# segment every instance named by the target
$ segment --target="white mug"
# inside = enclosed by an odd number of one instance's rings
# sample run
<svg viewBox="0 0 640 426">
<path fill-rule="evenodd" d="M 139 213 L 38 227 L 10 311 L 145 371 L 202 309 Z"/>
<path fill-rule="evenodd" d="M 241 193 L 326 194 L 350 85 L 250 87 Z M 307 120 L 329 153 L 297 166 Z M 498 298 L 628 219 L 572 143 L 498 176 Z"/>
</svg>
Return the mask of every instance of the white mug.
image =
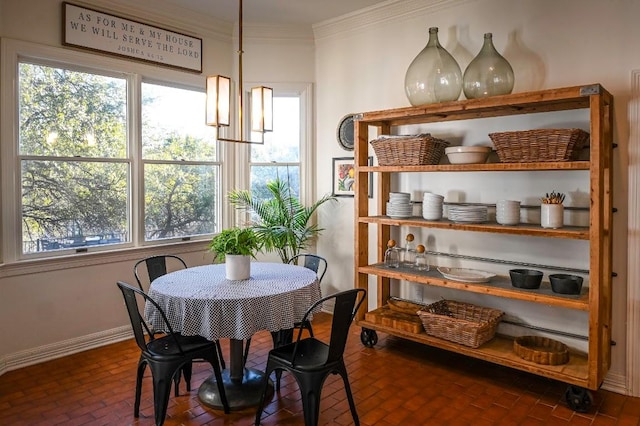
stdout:
<svg viewBox="0 0 640 426">
<path fill-rule="evenodd" d="M 496 204 L 496 219 L 497 223 L 505 225 L 515 225 L 520 223 L 520 201 L 510 200 L 499 200 Z"/>
</svg>

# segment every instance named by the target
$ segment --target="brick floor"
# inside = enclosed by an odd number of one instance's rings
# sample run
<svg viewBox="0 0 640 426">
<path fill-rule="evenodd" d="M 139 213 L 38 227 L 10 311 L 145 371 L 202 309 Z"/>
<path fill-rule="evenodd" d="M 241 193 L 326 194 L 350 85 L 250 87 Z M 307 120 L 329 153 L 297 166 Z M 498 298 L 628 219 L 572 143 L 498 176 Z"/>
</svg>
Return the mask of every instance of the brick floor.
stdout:
<svg viewBox="0 0 640 426">
<path fill-rule="evenodd" d="M 593 393 L 594 403 L 589 413 L 577 413 L 568 408 L 564 400 L 566 384 L 379 333 L 379 341 L 374 348 L 365 348 L 360 341 L 360 328 L 354 325 L 351 330 L 345 357 L 361 425 L 640 425 L 640 398 L 633 398 L 602 390 Z M 139 351 L 133 339 L 6 373 L 0 377 L 0 425 L 154 425 L 153 399 L 149 369 L 144 380 L 140 419 L 133 418 L 135 375 Z M 182 381 L 179 397 L 171 396 L 165 425 L 252 425 L 256 410 L 248 409 L 228 414 L 202 406 L 197 397 L 198 386 L 212 373 L 208 364 L 195 363 L 191 390 L 188 394 Z M 266 406 L 262 416 L 262 425 L 304 425 L 299 392 L 294 378 L 284 373 L 281 389 Z M 320 417 L 320 425 L 349 425 L 353 423 L 340 377 L 331 375 L 324 383 Z M 254 336 L 247 367 L 264 369 L 267 354 L 272 345 L 270 334 L 263 332 Z M 316 315 L 314 330 L 320 338 L 328 336 L 330 316 Z M 223 348 L 228 355 L 228 341 L 222 341 Z"/>
</svg>

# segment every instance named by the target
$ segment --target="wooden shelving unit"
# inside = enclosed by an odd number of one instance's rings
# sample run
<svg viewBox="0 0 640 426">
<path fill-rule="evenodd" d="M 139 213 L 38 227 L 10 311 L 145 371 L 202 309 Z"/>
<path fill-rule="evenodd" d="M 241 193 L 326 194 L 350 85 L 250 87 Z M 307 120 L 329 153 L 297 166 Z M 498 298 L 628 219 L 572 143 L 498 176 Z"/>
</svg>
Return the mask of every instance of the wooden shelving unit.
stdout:
<svg viewBox="0 0 640 426">
<path fill-rule="evenodd" d="M 362 328 L 362 343 L 374 347 L 379 331 L 565 382 L 569 384 L 567 399 L 570 405 L 589 402 L 590 395 L 579 392 L 599 389 L 610 366 L 611 282 L 612 176 L 612 118 L 613 98 L 601 85 L 594 84 L 486 98 L 363 113 L 355 119 L 355 156 L 356 170 L 355 213 L 355 286 L 369 289 L 369 276 L 377 276 L 377 308 L 383 307 L 390 296 L 390 280 L 402 280 L 494 296 L 498 298 L 516 300 L 588 312 L 588 351 L 586 355 L 572 354 L 569 363 L 558 366 L 541 365 L 525 361 L 513 353 L 512 340 L 501 335 L 476 349 L 428 336 L 424 331 L 413 332 L 365 319 L 367 308 L 362 306 L 355 319 Z M 419 173 L 442 172 L 458 173 L 540 171 L 588 171 L 590 193 L 589 226 L 546 229 L 536 225 L 461 224 L 448 221 L 428 221 L 421 218 L 393 219 L 384 215 L 391 186 L 391 176 L 400 173 Z M 535 291 L 522 290 L 512 287 L 508 277 L 493 277 L 489 283 L 473 284 L 446 280 L 436 271 L 420 273 L 409 268 L 389 269 L 382 264 L 386 242 L 390 237 L 392 228 L 406 226 L 499 234 L 508 237 L 513 235 L 554 239 L 584 240 L 589 242 L 589 285 L 581 295 L 571 296 L 558 295 L 545 287 Z M 496 163 L 463 165 L 397 166 L 372 166 L 368 164 L 369 150 L 369 130 L 373 127 L 380 134 L 394 134 L 393 128 L 398 126 L 571 110 L 589 109 L 590 134 L 589 161 L 518 163 Z M 379 175 L 374 192 L 378 201 L 374 211 L 369 212 L 369 172 Z M 378 244 L 375 255 L 368 253 L 370 227 L 376 231 Z M 366 317 L 375 319 L 376 312 L 371 311 Z"/>
</svg>

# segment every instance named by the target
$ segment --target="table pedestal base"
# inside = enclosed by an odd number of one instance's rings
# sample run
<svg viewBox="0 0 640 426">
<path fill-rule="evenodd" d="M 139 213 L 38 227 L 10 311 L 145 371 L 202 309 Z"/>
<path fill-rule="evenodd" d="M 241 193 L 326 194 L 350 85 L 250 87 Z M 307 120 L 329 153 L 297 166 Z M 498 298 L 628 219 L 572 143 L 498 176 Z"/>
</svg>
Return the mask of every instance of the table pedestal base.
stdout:
<svg viewBox="0 0 640 426">
<path fill-rule="evenodd" d="M 231 380 L 229 369 L 222 370 L 222 378 L 224 387 L 230 410 L 240 410 L 244 408 L 257 406 L 260 400 L 264 385 L 265 376 L 263 372 L 253 369 L 245 368 L 242 382 L 235 380 Z M 222 410 L 223 406 L 220 397 L 216 380 L 214 374 L 203 382 L 199 389 L 198 394 L 199 398 L 203 404 L 209 407 Z M 269 402 L 273 394 L 273 382 L 268 378 L 269 383 L 265 401 Z"/>
</svg>

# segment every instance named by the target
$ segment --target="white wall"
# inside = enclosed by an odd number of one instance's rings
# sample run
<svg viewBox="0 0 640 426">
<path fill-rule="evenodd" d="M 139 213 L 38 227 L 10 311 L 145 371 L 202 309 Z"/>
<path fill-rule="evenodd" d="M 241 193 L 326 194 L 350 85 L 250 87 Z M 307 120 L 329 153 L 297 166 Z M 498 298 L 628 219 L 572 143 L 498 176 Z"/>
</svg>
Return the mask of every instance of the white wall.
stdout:
<svg viewBox="0 0 640 426">
<path fill-rule="evenodd" d="M 427 42 L 429 27 L 439 27 L 440 43 L 455 56 L 463 70 L 480 49 L 484 32 L 492 32 L 495 46 L 510 62 L 514 69 L 516 82 L 514 92 L 600 83 L 615 96 L 614 138 L 619 147 L 614 153 L 614 204 L 618 211 L 614 216 L 614 237 L 613 270 L 619 274 L 613 281 L 613 338 L 618 344 L 612 348 L 612 367 L 607 381 L 617 390 L 626 385 L 627 221 L 628 144 L 630 140 L 628 115 L 632 70 L 640 68 L 640 57 L 632 48 L 640 43 L 640 29 L 634 22 L 640 11 L 640 2 L 623 1 L 567 0 L 560 2 L 552 0 L 492 0 L 435 2 L 424 0 L 404 0 L 388 3 L 367 15 L 316 24 L 317 140 L 326 148 L 319 151 L 317 161 L 318 173 L 318 195 L 331 191 L 330 173 L 332 157 L 352 156 L 335 142 L 335 129 L 341 117 L 350 113 L 409 106 L 404 93 L 404 75 L 410 63 Z M 321 214 L 321 223 L 328 231 L 319 242 L 318 251 L 329 256 L 330 276 L 339 276 L 342 289 L 353 284 L 353 241 L 344 237 L 353 231 L 353 201 L 342 198 L 339 214 Z M 425 179 L 416 181 L 414 176 L 399 183 L 395 188 L 415 191 L 432 189 L 444 194 L 447 189 L 464 187 L 483 202 L 495 201 L 497 193 L 508 194 L 510 186 L 504 185 L 504 177 L 489 181 L 495 190 L 460 182 L 450 175 L 431 174 Z M 502 244 L 487 235 L 463 236 L 444 231 L 428 233 L 443 251 L 454 246 L 463 254 L 484 253 L 485 257 L 491 257 L 491 251 Z M 566 314 L 541 307 L 521 306 L 507 302 L 508 309 L 559 328 L 570 322 L 572 328 L 580 319 L 567 319 Z M 531 248 L 536 257 L 553 259 L 554 255 L 570 264 L 580 262 L 578 253 L 585 254 L 585 248 L 563 243 L 555 246 L 557 251 L 546 253 L 541 246 Z M 422 293 L 405 286 L 398 290 L 403 296 L 413 298 L 466 297 L 470 296 L 425 288 Z M 549 177 L 544 184 L 548 185 L 572 185 L 562 177 Z M 442 130 L 450 134 L 461 133 L 457 123 Z M 506 303 L 499 298 L 482 299 L 486 304 Z M 525 238 L 508 244 L 529 244 Z M 371 237 L 371 249 L 375 249 L 376 239 Z M 513 181 L 527 182 L 528 176 Z M 399 234 L 401 239 L 408 230 L 403 229 Z M 506 254 L 509 246 L 501 246 Z M 482 269 L 492 268 L 483 263 Z"/>
</svg>

